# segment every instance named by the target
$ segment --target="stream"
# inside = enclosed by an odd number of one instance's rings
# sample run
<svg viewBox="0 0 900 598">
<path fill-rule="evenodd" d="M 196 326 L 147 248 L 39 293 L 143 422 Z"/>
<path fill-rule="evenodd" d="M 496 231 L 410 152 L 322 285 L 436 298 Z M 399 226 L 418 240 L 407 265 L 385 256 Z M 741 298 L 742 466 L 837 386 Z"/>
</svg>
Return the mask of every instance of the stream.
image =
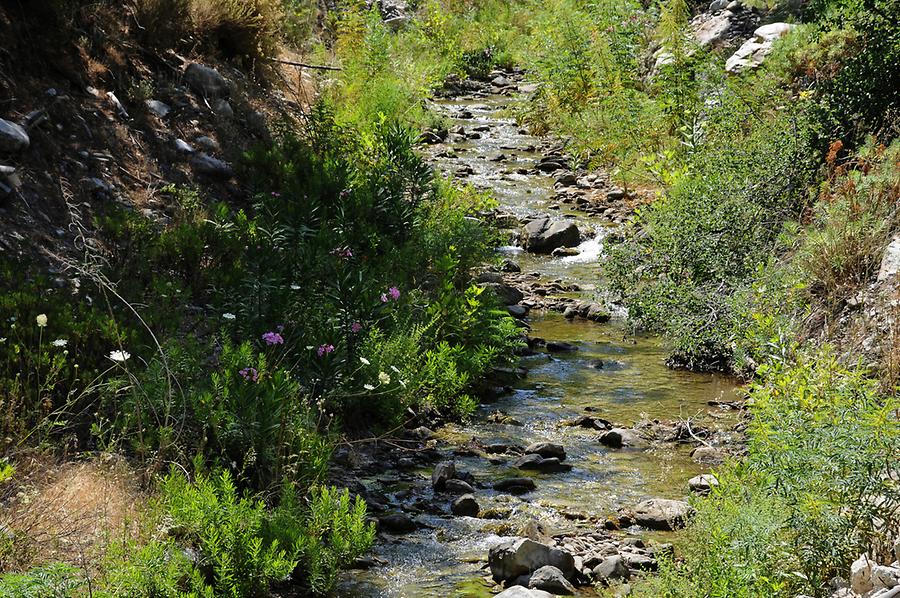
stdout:
<svg viewBox="0 0 900 598">
<path fill-rule="evenodd" d="M 739 399 L 733 378 L 671 370 L 665 366 L 666 352 L 659 338 L 631 335 L 620 313 L 607 323 L 567 319 L 554 311 L 534 310 L 526 317 L 530 336 L 573 344 L 578 350 L 552 353 L 540 348 L 520 361 L 529 374 L 495 402 L 482 405 L 470 422 L 446 425 L 436 432 L 436 451 L 473 476 L 481 517 L 451 516 L 448 511 L 453 496 L 435 493 L 431 487 L 432 464 L 398 475 L 393 472 L 358 479 L 367 488 L 375 487 L 393 502 L 400 503 L 411 494 L 445 505 L 443 514 L 423 509 L 417 515 L 419 530 L 401 535 L 381 534 L 375 548 L 376 567 L 348 572 L 339 584 L 339 596 L 433 597 L 490 596 L 492 584 L 485 580 L 488 550 L 502 540 L 519 535 L 523 525 L 534 519 L 553 535 L 600 527 L 616 511 L 650 497 L 686 499 L 689 479 L 711 468 L 694 462 L 689 453 L 696 443 L 651 443 L 647 447 L 611 449 L 600 444 L 598 430 L 559 424 L 589 413 L 628 428 L 640 420 L 698 418 L 705 426 L 729 433 L 739 416 L 709 403 Z M 498 249 L 538 281 L 577 286 L 571 297 L 594 300 L 604 237 L 618 224 L 574 210 L 555 201 L 554 176 L 533 170 L 549 143 L 526 134 L 506 113 L 514 98 L 492 93 L 436 101 L 435 108 L 449 120 L 451 133 L 446 142 L 429 146 L 427 150 L 437 170 L 494 193 L 502 211 L 521 219 L 548 214 L 555 218 L 572 218 L 589 237 L 579 245 L 579 254 L 561 257 L 525 253 L 512 244 Z M 513 456 L 490 458 L 464 448 L 475 438 L 479 443 L 523 446 L 543 440 L 563 445 L 572 471 L 556 473 L 521 472 L 512 468 Z M 518 497 L 492 489 L 491 482 L 514 475 L 534 478 L 536 490 Z M 633 526 L 616 534 L 677 543 L 677 532 L 649 532 Z M 593 595 L 591 587 L 580 587 L 581 595 Z"/>
</svg>

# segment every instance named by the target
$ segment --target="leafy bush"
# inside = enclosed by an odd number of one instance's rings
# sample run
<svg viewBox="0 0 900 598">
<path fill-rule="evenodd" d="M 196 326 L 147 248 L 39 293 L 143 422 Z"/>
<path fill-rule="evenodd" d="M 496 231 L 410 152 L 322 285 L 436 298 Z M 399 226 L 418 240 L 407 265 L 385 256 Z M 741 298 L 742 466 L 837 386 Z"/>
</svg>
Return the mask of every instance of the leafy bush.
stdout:
<svg viewBox="0 0 900 598">
<path fill-rule="evenodd" d="M 897 399 L 878 395 L 878 382 L 869 378 L 863 369 L 844 369 L 828 351 L 805 353 L 792 344 L 777 351 L 781 359 L 772 359 L 759 370 L 760 377 L 749 390 L 754 415 L 749 431 L 749 453 L 744 463 L 725 467 L 719 490 L 698 502 L 699 515 L 691 525 L 688 552 L 684 566 L 667 565 L 660 580 L 638 595 L 676 597 L 704 595 L 751 596 L 794 596 L 798 593 L 823 594 L 833 576 L 846 576 L 851 562 L 862 552 L 891 561 L 892 531 L 897 528 L 900 498 L 894 466 L 900 445 L 900 422 L 896 420 Z"/>
<path fill-rule="evenodd" d="M 290 544 L 301 564 L 305 583 L 315 595 L 325 594 L 331 591 L 336 583 L 339 570 L 349 565 L 368 550 L 374 542 L 375 534 L 374 524 L 366 522 L 366 503 L 359 497 L 351 501 L 348 491 L 326 486 L 313 488 L 307 505 L 301 506 L 297 501 L 295 492 L 288 486 L 283 489 L 281 502 L 268 522 L 269 534 L 279 539 L 282 545 Z"/>
<path fill-rule="evenodd" d="M 239 597 L 265 594 L 271 583 L 285 579 L 298 564 L 289 546 L 281 546 L 277 539 L 269 539 L 264 536 L 267 516 L 266 507 L 261 500 L 239 495 L 230 475 L 226 470 L 209 475 L 198 473 L 193 483 L 182 474 L 173 470 L 160 484 L 161 506 L 170 520 L 171 533 L 199 551 L 199 568 L 211 571 L 210 582 L 216 595 Z"/>
<path fill-rule="evenodd" d="M 68 598 L 86 589 L 87 582 L 77 569 L 68 565 L 58 563 L 54 563 L 19 574 L 8 574 L 0 576 L 0 595 L 10 598 Z"/>
</svg>

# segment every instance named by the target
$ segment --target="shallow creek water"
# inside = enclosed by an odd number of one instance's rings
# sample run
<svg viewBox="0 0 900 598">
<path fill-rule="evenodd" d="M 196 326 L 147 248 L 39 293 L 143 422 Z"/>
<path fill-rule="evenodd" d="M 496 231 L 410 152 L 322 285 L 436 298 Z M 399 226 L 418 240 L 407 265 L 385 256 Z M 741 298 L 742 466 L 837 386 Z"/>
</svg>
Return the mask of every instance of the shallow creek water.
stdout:
<svg viewBox="0 0 900 598">
<path fill-rule="evenodd" d="M 492 595 L 483 579 L 488 548 L 515 533 L 525 520 L 537 519 L 553 533 L 575 528 L 577 518 L 602 518 L 648 497 L 685 498 L 688 479 L 707 470 L 690 459 L 690 446 L 669 444 L 649 449 L 608 449 L 598 443 L 598 431 L 558 425 L 561 420 L 584 414 L 587 407 L 598 416 L 628 427 L 644 417 L 666 419 L 685 418 L 716 411 L 707 401 L 736 399 L 735 382 L 727 377 L 669 370 L 664 363 L 665 351 L 657 338 L 628 335 L 623 322 L 614 318 L 609 324 L 565 320 L 560 313 L 530 314 L 531 336 L 574 343 L 579 351 L 555 354 L 541 353 L 521 360 L 529 375 L 498 401 L 482 406 L 471 422 L 446 426 L 438 432 L 440 445 L 461 469 L 472 473 L 478 481 L 491 481 L 515 475 L 532 475 L 538 489 L 519 498 L 476 486 L 476 497 L 483 512 L 489 509 L 511 510 L 511 516 L 501 520 L 425 515 L 418 519 L 431 528 L 378 542 L 374 553 L 389 564 L 368 571 L 350 571 L 338 589 L 341 596 L 439 597 Z M 522 134 L 512 120 L 498 115 L 511 101 L 505 96 L 439 102 L 436 108 L 467 131 L 481 129 L 479 139 L 455 140 L 430 148 L 432 154 L 442 154 L 451 146 L 457 157 L 437 156 L 432 161 L 440 171 L 451 174 L 470 169 L 465 181 L 492 190 L 502 209 L 520 216 L 557 213 L 562 217 L 574 217 L 582 230 L 597 230 L 596 237 L 581 244 L 582 254 L 562 259 L 524 254 L 511 247 L 500 248 L 521 265 L 523 272 L 540 272 L 543 279 L 578 283 L 585 298 L 590 297 L 599 275 L 597 266 L 606 225 L 575 213 L 548 210 L 554 178 L 540 174 L 516 174 L 516 169 L 532 168 L 539 157 L 540 140 Z M 451 456 L 452 449 L 474 438 L 486 443 L 498 442 L 525 445 L 538 440 L 563 444 L 573 468 L 569 473 L 540 474 L 516 471 L 508 464 L 493 464 L 481 457 Z M 363 484 L 378 484 L 388 492 L 401 493 L 409 483 L 380 476 Z M 487 417 L 499 409 L 516 420 L 520 425 L 493 424 Z M 717 413 L 711 418 L 725 427 L 735 422 L 727 413 Z M 419 472 L 426 487 L 431 470 Z M 598 370 L 589 365 L 598 358 L 604 365 Z M 472 118 L 456 119 L 463 111 L 471 112 Z M 491 160 L 504 153 L 504 161 Z"/>
</svg>

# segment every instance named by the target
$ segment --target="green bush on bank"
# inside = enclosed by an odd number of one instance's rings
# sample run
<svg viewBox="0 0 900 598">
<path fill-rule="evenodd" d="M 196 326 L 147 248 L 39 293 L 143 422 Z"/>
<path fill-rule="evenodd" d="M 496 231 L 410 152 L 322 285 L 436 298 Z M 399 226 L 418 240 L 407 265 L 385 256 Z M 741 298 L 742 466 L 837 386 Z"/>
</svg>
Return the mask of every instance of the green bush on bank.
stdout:
<svg viewBox="0 0 900 598">
<path fill-rule="evenodd" d="M 698 514 L 690 526 L 684 564 L 666 563 L 660 576 L 638 592 L 639 596 L 687 597 L 700 595 L 745 596 L 793 596 L 799 593 L 823 594 L 833 576 L 847 576 L 851 561 L 866 550 L 878 558 L 887 557 L 892 547 L 890 534 L 896 529 L 900 493 L 891 473 L 900 444 L 900 423 L 896 420 L 897 399 L 883 397 L 866 370 L 843 368 L 828 351 L 808 353 L 787 346 L 776 353 L 785 357 L 783 361 L 774 359 L 760 370 L 760 378 L 748 391 L 753 402 L 749 452 L 743 463 L 728 465 L 719 473 L 721 485 L 710 497 L 697 500 Z"/>
</svg>

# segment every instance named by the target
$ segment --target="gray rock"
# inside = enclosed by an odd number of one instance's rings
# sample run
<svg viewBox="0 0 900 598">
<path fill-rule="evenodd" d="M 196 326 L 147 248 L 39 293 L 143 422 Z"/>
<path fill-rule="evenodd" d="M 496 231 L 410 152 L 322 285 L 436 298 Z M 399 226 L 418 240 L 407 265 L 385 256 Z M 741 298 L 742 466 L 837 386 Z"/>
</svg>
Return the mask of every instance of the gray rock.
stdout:
<svg viewBox="0 0 900 598">
<path fill-rule="evenodd" d="M 691 452 L 692 459 L 697 463 L 714 465 L 724 463 L 724 455 L 718 448 L 707 446 L 699 446 Z"/>
<path fill-rule="evenodd" d="M 877 278 L 879 282 L 891 279 L 895 279 L 900 271 L 900 235 L 893 237 L 890 243 L 885 250 L 883 254 Z"/>
<path fill-rule="evenodd" d="M 687 502 L 676 500 L 655 498 L 643 501 L 634 508 L 634 519 L 637 524 L 655 530 L 676 530 L 685 526 L 689 518 L 693 513 L 693 509 Z"/>
<path fill-rule="evenodd" d="M 513 261 L 508 259 L 504 259 L 500 267 L 501 271 L 511 273 L 516 273 L 521 272 L 521 268 L 518 264 Z"/>
<path fill-rule="evenodd" d="M 475 279 L 475 283 L 496 283 L 498 284 L 503 282 L 503 275 L 499 272 L 486 271 L 479 274 Z"/>
<path fill-rule="evenodd" d="M 172 110 L 170 106 L 164 102 L 160 102 L 159 100 L 147 100 L 147 110 L 148 110 L 157 116 L 161 118 L 165 118 Z"/>
<path fill-rule="evenodd" d="M 526 447 L 524 451 L 525 454 L 537 454 L 545 458 L 550 458 L 554 457 L 562 461 L 566 460 L 566 453 L 563 446 L 558 444 L 547 442 L 537 442 Z"/>
<path fill-rule="evenodd" d="M 451 505 L 451 511 L 454 515 L 459 516 L 477 517 L 479 513 L 480 508 L 475 498 L 472 494 L 464 494 L 453 501 Z"/>
<path fill-rule="evenodd" d="M 574 247 L 580 243 L 580 232 L 574 223 L 566 221 L 553 221 L 548 218 L 539 218 L 526 224 L 523 231 L 524 246 L 526 250 L 536 253 L 550 253 L 558 247 Z"/>
<path fill-rule="evenodd" d="M 546 349 L 550 352 L 558 353 L 561 352 L 574 352 L 578 351 L 578 347 L 575 345 L 570 343 L 559 341 L 550 341 L 546 343 Z"/>
<path fill-rule="evenodd" d="M 404 514 L 397 513 L 385 515 L 378 518 L 379 529 L 394 534 L 404 534 L 412 532 L 416 530 L 418 526 L 411 518 Z"/>
<path fill-rule="evenodd" d="M 529 311 L 527 307 L 520 305 L 508 305 L 506 308 L 508 313 L 513 317 L 519 319 L 525 318 L 528 315 Z"/>
<path fill-rule="evenodd" d="M 234 176 L 234 171 L 226 162 L 212 157 L 207 154 L 201 152 L 194 155 L 191 161 L 191 165 L 197 173 L 212 178 L 225 180 Z"/>
<path fill-rule="evenodd" d="M 234 117 L 234 112 L 232 107 L 230 103 L 224 98 L 220 98 L 214 102 L 213 107 L 213 111 L 218 115 L 230 119 Z"/>
<path fill-rule="evenodd" d="M 450 479 L 445 482 L 443 490 L 450 494 L 456 494 L 460 495 L 465 494 L 470 494 L 474 492 L 474 488 L 466 481 L 457 479 Z"/>
<path fill-rule="evenodd" d="M 482 283 L 481 286 L 493 292 L 504 305 L 515 305 L 524 299 L 524 294 L 516 288 L 504 283 Z"/>
<path fill-rule="evenodd" d="M 551 565 L 546 565 L 534 571 L 531 575 L 528 584 L 530 588 L 546 591 L 556 595 L 573 595 L 575 592 L 575 588 L 565 577 L 559 569 Z"/>
<path fill-rule="evenodd" d="M 7 153 L 17 153 L 26 149 L 30 144 L 30 139 L 27 133 L 23 127 L 13 122 L 0 118 L 0 152 Z"/>
<path fill-rule="evenodd" d="M 689 489 L 693 492 L 700 494 L 708 494 L 713 487 L 717 487 L 719 484 L 717 477 L 713 474 L 700 474 L 690 479 L 688 482 Z"/>
<path fill-rule="evenodd" d="M 541 590 L 529 589 L 519 585 L 515 585 L 494 596 L 494 598 L 553 598 L 553 595 Z"/>
<path fill-rule="evenodd" d="M 229 93 L 229 83 L 216 69 L 197 63 L 191 63 L 186 69 L 184 75 L 184 79 L 188 86 L 195 92 L 208 98 L 226 97 Z"/>
<path fill-rule="evenodd" d="M 709 12 L 716 12 L 724 9 L 728 4 L 729 0 L 714 0 L 710 4 L 708 8 Z"/>
<path fill-rule="evenodd" d="M 178 153 L 183 154 L 189 155 L 195 153 L 195 149 L 188 143 L 182 139 L 176 138 L 174 144 L 175 148 Z"/>
<path fill-rule="evenodd" d="M 639 447 L 645 444 L 644 440 L 634 430 L 622 428 L 613 428 L 601 435 L 599 439 L 600 443 L 611 448 L 635 447 Z"/>
<path fill-rule="evenodd" d="M 707 19 L 694 28 L 693 35 L 701 47 L 715 46 L 721 43 L 732 26 L 731 14 L 726 12 Z"/>
<path fill-rule="evenodd" d="M 730 73 L 738 73 L 749 68 L 756 68 L 762 64 L 765 58 L 771 51 L 775 41 L 790 32 L 797 25 L 785 23 L 772 23 L 759 27 L 754 32 L 754 37 L 745 41 L 735 53 L 726 60 L 725 70 Z"/>
<path fill-rule="evenodd" d="M 526 470 L 532 470 L 547 473 L 551 473 L 566 472 L 571 470 L 571 465 L 563 463 L 557 458 L 544 458 L 536 454 L 528 454 L 523 456 L 514 462 L 513 466 L 519 469 Z"/>
<path fill-rule="evenodd" d="M 643 571 L 655 571 L 658 567 L 657 561 L 653 557 L 643 554 L 628 552 L 624 552 L 620 554 L 624 560 L 626 565 L 631 569 Z"/>
<path fill-rule="evenodd" d="M 527 575 L 547 565 L 553 566 L 560 570 L 566 579 L 574 579 L 574 557 L 569 553 L 526 538 L 504 541 L 489 550 L 488 561 L 493 579 L 498 582 L 511 581 L 522 575 Z"/>
<path fill-rule="evenodd" d="M 435 490 L 442 490 L 445 486 L 447 481 L 456 477 L 456 467 L 455 462 L 450 461 L 437 464 L 432 474 L 432 485 Z"/>
<path fill-rule="evenodd" d="M 623 557 L 618 555 L 609 556 L 605 558 L 593 568 L 593 575 L 596 580 L 608 584 L 612 581 L 627 581 L 630 577 L 630 571 Z"/>
<path fill-rule="evenodd" d="M 533 479 L 525 477 L 514 477 L 497 481 L 493 484 L 493 488 L 498 491 L 517 495 L 526 493 L 536 489 L 536 485 Z"/>
<path fill-rule="evenodd" d="M 200 136 L 195 139 L 194 142 L 199 147 L 208 152 L 218 152 L 221 148 L 218 142 L 212 138 L 208 136 Z"/>
</svg>

